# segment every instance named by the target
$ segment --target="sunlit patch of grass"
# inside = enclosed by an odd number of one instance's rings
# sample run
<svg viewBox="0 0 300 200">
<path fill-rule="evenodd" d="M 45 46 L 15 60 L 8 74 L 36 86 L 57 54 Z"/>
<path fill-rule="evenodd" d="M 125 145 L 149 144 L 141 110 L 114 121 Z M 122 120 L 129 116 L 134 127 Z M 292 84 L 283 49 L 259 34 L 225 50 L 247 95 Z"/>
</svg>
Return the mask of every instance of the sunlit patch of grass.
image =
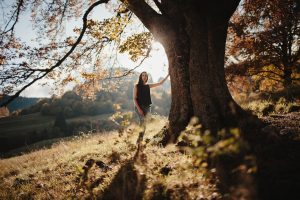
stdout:
<svg viewBox="0 0 300 200">
<path fill-rule="evenodd" d="M 286 100 L 286 99 L 282 97 L 278 99 L 280 100 L 274 102 L 270 100 L 257 100 L 246 103 L 241 104 L 241 105 L 244 109 L 252 111 L 252 112 L 260 117 L 275 114 L 287 114 L 287 113 L 300 111 L 300 102 L 295 101 L 291 102 Z"/>
<path fill-rule="evenodd" d="M 281 98 L 276 102 L 275 109 L 275 113 L 284 114 L 297 111 L 300 111 L 300 102 L 290 102 L 285 99 L 285 98 Z"/>
<path fill-rule="evenodd" d="M 145 173 L 148 180 L 144 198 L 149 199 L 160 196 L 171 199 L 195 199 L 201 197 L 205 198 L 210 199 L 211 195 L 216 191 L 215 185 L 210 182 L 211 180 L 206 176 L 207 171 L 203 169 L 199 168 L 195 168 L 193 164 L 193 159 L 191 155 L 187 154 L 183 154 L 179 152 L 178 148 L 174 145 L 169 145 L 164 148 L 157 146 L 147 146 L 144 152 L 147 156 L 147 163 L 143 163 L 142 165 L 138 165 L 138 168 L 144 173 Z M 167 173 L 164 173 L 162 169 L 167 168 Z M 160 192 L 164 192 L 161 194 L 156 194 Z"/>
<path fill-rule="evenodd" d="M 255 101 L 253 101 L 247 104 L 242 104 L 242 107 L 247 110 L 251 110 L 254 113 L 259 116 L 262 116 L 274 111 L 274 106 L 272 102 L 265 100 L 261 101 L 257 100 Z"/>
<path fill-rule="evenodd" d="M 146 155 L 146 159 L 143 162 L 137 163 L 137 168 L 147 176 L 147 188 L 144 194 L 144 199 L 157 199 L 161 198 L 168 199 L 194 199 L 201 198 L 210 199 L 220 197 L 220 195 L 216 192 L 216 188 L 211 179 L 207 170 L 203 168 L 195 167 L 194 162 L 195 158 L 190 154 L 181 152 L 176 145 L 170 144 L 163 148 L 156 143 L 145 143 L 146 147 L 142 153 Z M 147 141 L 147 136 L 151 142 L 158 132 L 159 131 L 151 131 L 151 126 L 149 128 L 151 136 L 146 132 L 144 141 Z"/>
</svg>

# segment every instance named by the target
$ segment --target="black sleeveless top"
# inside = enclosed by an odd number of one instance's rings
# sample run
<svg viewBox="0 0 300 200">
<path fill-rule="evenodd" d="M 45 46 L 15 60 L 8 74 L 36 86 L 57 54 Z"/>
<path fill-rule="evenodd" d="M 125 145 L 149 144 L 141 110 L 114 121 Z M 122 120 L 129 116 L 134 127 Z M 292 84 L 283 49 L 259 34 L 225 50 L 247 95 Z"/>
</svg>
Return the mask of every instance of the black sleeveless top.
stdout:
<svg viewBox="0 0 300 200">
<path fill-rule="evenodd" d="M 140 106 L 148 106 L 152 104 L 150 93 L 150 89 L 149 85 L 144 85 L 139 84 L 135 85 L 137 86 L 137 101 Z"/>
</svg>

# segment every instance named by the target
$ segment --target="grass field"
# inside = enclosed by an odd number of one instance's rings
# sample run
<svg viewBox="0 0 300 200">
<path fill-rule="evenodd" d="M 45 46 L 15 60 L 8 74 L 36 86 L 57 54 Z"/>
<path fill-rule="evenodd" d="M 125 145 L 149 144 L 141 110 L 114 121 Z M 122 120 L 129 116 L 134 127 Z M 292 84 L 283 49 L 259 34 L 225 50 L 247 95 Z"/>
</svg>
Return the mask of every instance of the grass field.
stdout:
<svg viewBox="0 0 300 200">
<path fill-rule="evenodd" d="M 44 116 L 39 113 L 35 113 L 33 114 L 17 116 L 12 117 L 0 118 L 0 135 L 1 137 L 6 136 L 17 135 L 24 132 L 34 130 L 39 130 L 53 124 L 55 118 L 51 116 Z"/>
<path fill-rule="evenodd" d="M 224 199 L 217 188 L 216 169 L 207 169 L 206 165 L 196 165 L 199 159 L 194 152 L 179 147 L 174 144 L 170 144 L 164 147 L 157 143 L 159 134 L 163 127 L 167 123 L 167 119 L 159 116 L 154 116 L 147 124 L 145 133 L 139 126 L 131 125 L 122 132 L 114 131 L 83 135 L 41 142 L 52 144 L 46 148 L 37 148 L 18 156 L 14 156 L 0 160 L 0 199 L 144 199 L 148 200 L 153 199 Z M 295 133 L 286 133 L 292 137 L 298 138 L 300 112 L 294 112 L 289 114 L 281 116 L 279 124 L 278 116 L 265 118 L 272 126 Z M 96 120 L 96 116 L 91 118 Z M 78 118 L 72 120 L 82 120 Z"/>
<path fill-rule="evenodd" d="M 79 137 L 77 136 L 67 140 L 62 140 L 53 145 L 51 149 L 44 149 L 36 151 L 20 156 L 0 160 L 0 199 L 123 199 L 134 199 L 135 197 L 139 199 L 194 199 L 198 198 L 213 199 L 220 199 L 220 195 L 217 191 L 209 172 L 204 169 L 193 167 L 193 157 L 187 153 L 183 153 L 174 145 L 168 145 L 165 149 L 155 143 L 154 135 L 158 133 L 166 122 L 166 118 L 157 118 L 148 124 L 145 133 L 140 140 L 140 131 L 139 127 L 131 126 L 121 135 L 117 132 L 109 132 L 83 136 Z"/>
</svg>

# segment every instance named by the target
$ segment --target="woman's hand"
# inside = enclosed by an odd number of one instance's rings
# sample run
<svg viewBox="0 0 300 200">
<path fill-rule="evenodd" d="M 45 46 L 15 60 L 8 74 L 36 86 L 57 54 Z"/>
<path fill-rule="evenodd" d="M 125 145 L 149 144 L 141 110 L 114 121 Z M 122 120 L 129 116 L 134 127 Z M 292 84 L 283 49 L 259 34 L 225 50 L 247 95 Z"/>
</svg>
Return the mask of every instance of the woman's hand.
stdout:
<svg viewBox="0 0 300 200">
<path fill-rule="evenodd" d="M 169 76 L 169 72 L 168 75 L 163 79 L 159 82 L 158 83 L 148 84 L 150 88 L 153 88 L 161 85 L 166 81 Z"/>
<path fill-rule="evenodd" d="M 138 109 L 139 114 L 144 117 L 145 116 L 143 111 L 141 110 L 143 109 Z"/>
</svg>

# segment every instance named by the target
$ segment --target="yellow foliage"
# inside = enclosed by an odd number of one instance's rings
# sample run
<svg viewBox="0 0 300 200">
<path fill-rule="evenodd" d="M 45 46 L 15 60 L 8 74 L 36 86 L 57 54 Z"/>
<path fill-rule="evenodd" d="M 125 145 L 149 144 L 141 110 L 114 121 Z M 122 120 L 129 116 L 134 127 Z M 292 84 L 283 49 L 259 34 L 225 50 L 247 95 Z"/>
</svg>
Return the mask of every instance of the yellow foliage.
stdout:
<svg viewBox="0 0 300 200">
<path fill-rule="evenodd" d="M 87 28 L 87 34 L 91 35 L 93 38 L 101 40 L 105 37 L 106 38 L 110 41 L 114 40 L 119 41 L 120 37 L 120 34 L 123 30 L 129 23 L 130 22 L 130 18 L 128 14 L 125 14 L 121 17 L 114 17 L 100 21 L 102 22 L 92 20 L 88 20 Z"/>
<path fill-rule="evenodd" d="M 96 78 L 96 74 L 94 73 L 88 73 L 84 72 L 80 74 L 82 75 L 81 76 L 86 79 L 92 79 Z"/>
<path fill-rule="evenodd" d="M 127 39 L 124 43 L 119 46 L 119 50 L 121 53 L 128 52 L 129 56 L 130 54 L 130 59 L 134 61 L 137 61 L 139 57 L 144 56 L 146 56 L 148 51 L 151 47 L 151 43 L 153 40 L 154 39 L 151 33 L 149 32 L 145 32 L 137 34 L 136 34 L 129 37 Z"/>
<path fill-rule="evenodd" d="M 62 84 L 65 85 L 76 80 L 75 78 L 70 75 L 68 75 L 64 80 L 63 78 Z"/>
<path fill-rule="evenodd" d="M 280 79 L 282 78 L 277 75 L 276 74 L 283 75 L 283 72 L 273 65 L 269 65 L 262 67 L 263 68 L 259 71 L 263 71 L 262 72 L 256 75 L 253 75 L 252 77 L 254 81 L 258 81 L 260 82 L 259 89 L 263 91 L 273 91 L 282 88 L 282 84 L 275 80 L 282 80 Z M 257 69 L 254 68 L 254 69 L 251 68 L 248 70 L 249 74 L 256 74 Z M 277 73 L 275 74 L 273 73 Z"/>
</svg>

